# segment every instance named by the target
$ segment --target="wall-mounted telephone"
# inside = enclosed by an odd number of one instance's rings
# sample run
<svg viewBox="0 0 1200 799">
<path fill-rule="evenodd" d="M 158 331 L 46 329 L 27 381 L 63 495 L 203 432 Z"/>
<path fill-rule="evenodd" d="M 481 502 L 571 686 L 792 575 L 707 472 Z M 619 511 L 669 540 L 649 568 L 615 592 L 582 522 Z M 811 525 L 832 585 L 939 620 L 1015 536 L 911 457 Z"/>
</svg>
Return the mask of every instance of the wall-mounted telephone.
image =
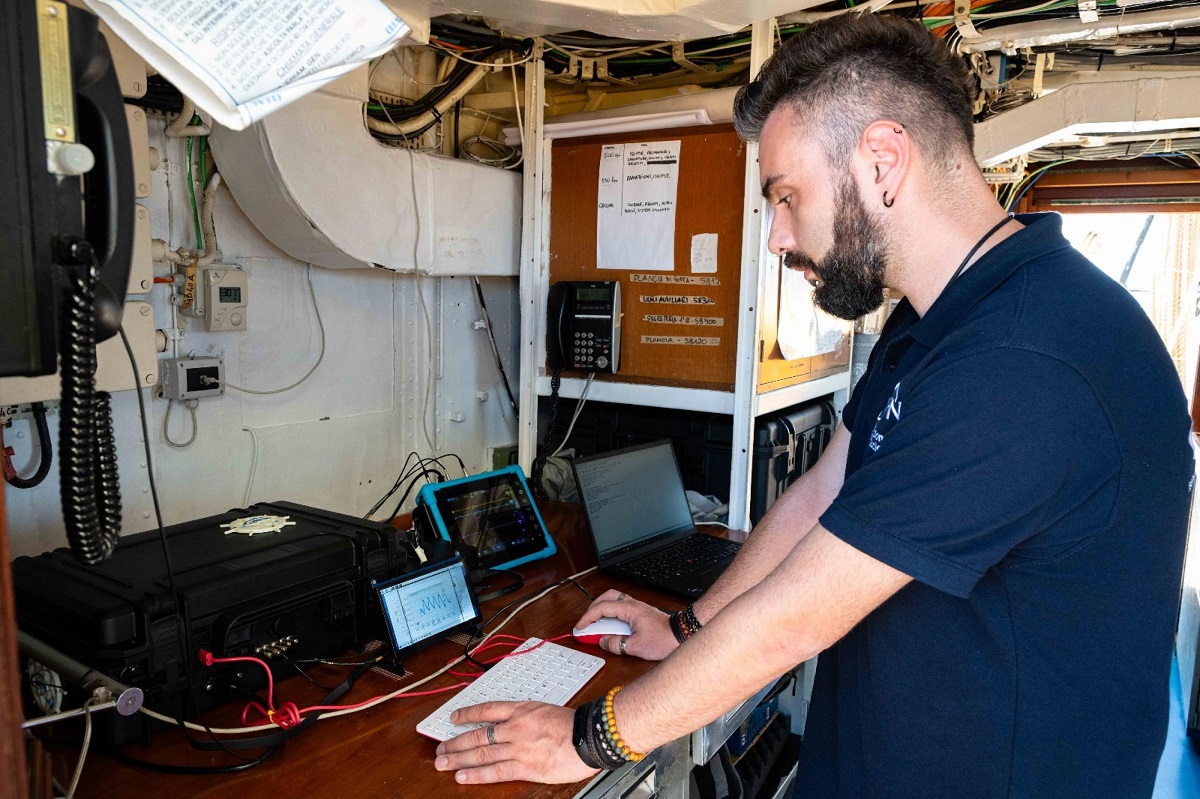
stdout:
<svg viewBox="0 0 1200 799">
<path fill-rule="evenodd" d="M 58 0 L 21 0 L 0 4 L 0 151 L 5 161 L 0 178 L 0 375 L 40 375 L 60 370 L 62 382 L 59 441 L 63 516 L 71 549 L 84 563 L 97 564 L 111 555 L 121 528 L 120 492 L 108 394 L 95 392 L 96 344 L 119 333 L 130 268 L 135 214 L 133 157 L 122 95 L 114 63 L 94 15 Z"/>
<path fill-rule="evenodd" d="M 548 305 L 547 355 L 551 370 L 568 370 L 613 373 L 618 372 L 620 353 L 621 310 L 620 284 L 614 281 L 559 281 L 550 287 Z"/>
</svg>

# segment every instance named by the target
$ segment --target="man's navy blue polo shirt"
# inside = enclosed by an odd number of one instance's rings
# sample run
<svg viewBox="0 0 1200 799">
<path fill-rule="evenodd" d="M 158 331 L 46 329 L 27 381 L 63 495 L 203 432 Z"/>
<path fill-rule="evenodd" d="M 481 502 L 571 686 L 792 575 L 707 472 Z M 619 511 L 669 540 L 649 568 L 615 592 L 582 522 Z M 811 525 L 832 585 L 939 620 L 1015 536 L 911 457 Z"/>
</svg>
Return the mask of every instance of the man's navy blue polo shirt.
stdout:
<svg viewBox="0 0 1200 799">
<path fill-rule="evenodd" d="M 852 434 L 844 486 L 820 523 L 848 544 L 915 578 L 820 657 L 795 796 L 918 799 L 1149 798 L 1166 733 L 1169 673 L 1193 469 L 1186 404 L 1175 369 L 1149 320 L 1124 288 L 1095 268 L 1063 238 L 1058 215 L 1020 216 L 1026 228 L 1000 242 L 947 288 L 922 318 L 904 301 L 887 324 L 843 416 Z"/>
</svg>

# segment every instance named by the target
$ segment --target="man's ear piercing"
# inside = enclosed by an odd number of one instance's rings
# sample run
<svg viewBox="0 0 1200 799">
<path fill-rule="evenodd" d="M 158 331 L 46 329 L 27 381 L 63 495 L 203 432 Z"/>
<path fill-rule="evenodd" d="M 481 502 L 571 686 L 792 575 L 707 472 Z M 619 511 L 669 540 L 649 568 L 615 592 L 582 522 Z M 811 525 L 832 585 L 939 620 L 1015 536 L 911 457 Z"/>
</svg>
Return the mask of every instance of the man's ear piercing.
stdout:
<svg viewBox="0 0 1200 799">
<path fill-rule="evenodd" d="M 889 202 L 888 196 L 888 192 L 885 190 L 882 197 L 882 201 L 885 208 L 890 208 L 894 205 L 895 201 L 894 195 Z"/>
<path fill-rule="evenodd" d="M 900 128 L 895 128 L 893 129 L 896 134 L 902 134 L 903 130 Z"/>
</svg>

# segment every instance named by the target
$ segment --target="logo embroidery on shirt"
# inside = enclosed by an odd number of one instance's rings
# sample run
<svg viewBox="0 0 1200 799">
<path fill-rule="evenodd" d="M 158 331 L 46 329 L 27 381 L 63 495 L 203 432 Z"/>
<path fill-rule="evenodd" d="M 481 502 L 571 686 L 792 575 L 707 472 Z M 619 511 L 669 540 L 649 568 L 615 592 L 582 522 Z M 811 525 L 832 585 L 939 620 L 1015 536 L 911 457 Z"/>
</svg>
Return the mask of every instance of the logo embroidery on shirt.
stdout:
<svg viewBox="0 0 1200 799">
<path fill-rule="evenodd" d="M 899 421 L 902 409 L 902 402 L 900 398 L 900 383 L 898 382 L 895 386 L 891 397 L 882 411 L 878 414 L 868 442 L 869 448 L 874 452 L 878 451 L 884 440 L 884 434 L 880 432 L 880 424 L 890 420 Z"/>
</svg>

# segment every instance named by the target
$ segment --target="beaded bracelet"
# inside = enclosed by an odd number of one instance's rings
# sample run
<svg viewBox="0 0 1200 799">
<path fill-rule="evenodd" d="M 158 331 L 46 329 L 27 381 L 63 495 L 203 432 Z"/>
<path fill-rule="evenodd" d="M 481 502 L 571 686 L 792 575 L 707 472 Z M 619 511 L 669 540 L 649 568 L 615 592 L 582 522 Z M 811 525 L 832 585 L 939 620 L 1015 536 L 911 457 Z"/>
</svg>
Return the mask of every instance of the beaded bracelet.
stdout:
<svg viewBox="0 0 1200 799">
<path fill-rule="evenodd" d="M 610 689 L 604 700 L 604 711 L 607 736 L 614 745 L 622 758 L 627 761 L 638 762 L 645 758 L 646 754 L 633 751 L 624 741 L 621 737 L 618 730 L 613 709 L 615 697 L 622 687 L 618 685 Z"/>
<path fill-rule="evenodd" d="M 669 621 L 672 632 L 676 639 L 681 644 L 701 629 L 703 625 L 699 621 L 694 612 L 694 603 L 690 603 L 684 610 L 671 615 Z"/>
</svg>

